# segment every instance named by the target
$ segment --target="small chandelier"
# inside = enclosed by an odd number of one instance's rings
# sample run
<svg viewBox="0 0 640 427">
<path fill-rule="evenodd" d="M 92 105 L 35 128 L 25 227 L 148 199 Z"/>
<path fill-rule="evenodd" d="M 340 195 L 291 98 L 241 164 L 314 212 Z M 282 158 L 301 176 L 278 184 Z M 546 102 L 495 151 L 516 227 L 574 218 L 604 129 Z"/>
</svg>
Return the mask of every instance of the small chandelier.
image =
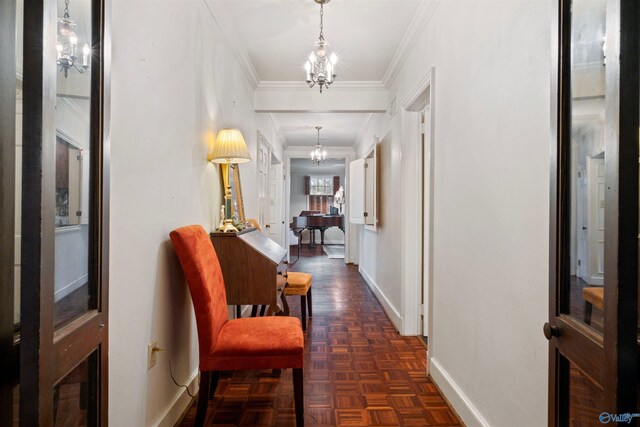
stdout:
<svg viewBox="0 0 640 427">
<path fill-rule="evenodd" d="M 315 149 L 311 153 L 311 160 L 318 165 L 326 160 L 327 153 L 324 149 L 320 144 L 320 131 L 322 127 L 316 125 L 317 135 L 317 143 Z"/>
<path fill-rule="evenodd" d="M 69 11 L 69 0 L 65 0 L 65 5 L 64 16 L 57 19 L 58 24 L 57 53 L 57 63 L 59 70 L 64 72 L 65 78 L 68 78 L 68 69 L 75 68 L 78 72 L 82 73 L 89 68 L 89 61 L 90 49 L 88 44 L 84 44 L 82 52 L 83 53 L 82 68 L 79 68 L 75 62 L 79 59 L 76 55 L 77 51 L 78 39 L 74 29 L 76 26 L 75 22 L 70 18 Z"/>
<path fill-rule="evenodd" d="M 323 6 L 331 0 L 313 0 L 320 5 L 320 30 L 319 39 L 313 44 L 316 46 L 309 56 L 308 60 L 305 65 L 306 75 L 306 81 L 310 88 L 318 84 L 320 89 L 321 94 L 325 86 L 328 88 L 334 81 L 337 74 L 334 73 L 337 60 L 337 56 L 328 49 L 329 43 L 325 41 L 323 34 Z"/>
</svg>

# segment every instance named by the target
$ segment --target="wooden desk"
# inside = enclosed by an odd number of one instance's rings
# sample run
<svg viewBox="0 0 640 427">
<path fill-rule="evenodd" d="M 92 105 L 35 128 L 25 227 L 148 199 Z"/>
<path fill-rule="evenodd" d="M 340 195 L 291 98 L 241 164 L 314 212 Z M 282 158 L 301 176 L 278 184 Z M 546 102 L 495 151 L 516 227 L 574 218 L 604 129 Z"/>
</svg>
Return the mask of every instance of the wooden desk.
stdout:
<svg viewBox="0 0 640 427">
<path fill-rule="evenodd" d="M 286 266 L 285 259 L 287 251 L 252 227 L 236 233 L 222 233 L 216 232 L 209 234 L 219 260 L 224 278 L 228 305 L 268 305 L 270 312 L 278 313 L 287 309 L 286 300 L 281 293 L 286 283 Z M 282 305 L 278 304 L 279 299 Z"/>
</svg>

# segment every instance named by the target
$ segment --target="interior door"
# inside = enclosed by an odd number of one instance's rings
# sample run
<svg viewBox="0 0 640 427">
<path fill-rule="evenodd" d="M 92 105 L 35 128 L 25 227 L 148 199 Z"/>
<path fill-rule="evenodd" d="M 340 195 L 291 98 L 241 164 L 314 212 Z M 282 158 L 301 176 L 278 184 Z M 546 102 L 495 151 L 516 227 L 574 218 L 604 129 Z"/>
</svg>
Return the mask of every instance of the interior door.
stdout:
<svg viewBox="0 0 640 427">
<path fill-rule="evenodd" d="M 282 215 L 282 163 L 278 162 L 273 163 L 274 159 L 272 156 L 272 162 L 270 172 L 269 189 L 269 237 L 277 243 L 283 246 L 282 237 L 282 230 L 284 222 Z"/>
<path fill-rule="evenodd" d="M 271 161 L 271 156 L 269 143 L 259 131 L 258 134 L 257 173 L 258 195 L 258 216 L 257 220 L 261 228 L 261 232 L 267 236 L 270 234 L 269 211 L 269 169 Z"/>
<path fill-rule="evenodd" d="M 634 418 L 637 413 L 638 357 L 637 337 L 638 309 L 638 34 L 639 10 L 637 0 L 560 0 L 555 3 L 553 21 L 558 30 L 552 41 L 555 72 L 552 81 L 552 134 L 558 137 L 552 142 L 550 231 L 550 285 L 549 322 L 544 325 L 544 333 L 549 341 L 549 426 L 598 425 L 615 422 L 618 415 Z M 573 257 L 583 254 L 571 246 L 578 227 L 582 228 L 585 216 L 587 225 L 588 272 L 587 276 Z M 570 176 L 584 164 L 587 169 L 587 182 Z M 588 201 L 579 209 L 573 194 Z"/>
<path fill-rule="evenodd" d="M 24 67 L 20 78 L 22 89 L 22 150 L 15 149 L 21 169 L 20 183 L 16 187 L 16 200 L 21 200 L 20 221 L 15 222 L 11 235 L 19 235 L 20 313 L 13 344 L 19 347 L 19 393 L 14 393 L 13 423 L 26 426 L 75 425 L 107 425 L 108 250 L 109 166 L 109 72 L 107 47 L 109 43 L 109 10 L 106 0 L 38 0 L 24 2 L 24 29 L 29 36 L 24 39 Z M 0 414 L 7 410 L 3 403 Z"/>
</svg>

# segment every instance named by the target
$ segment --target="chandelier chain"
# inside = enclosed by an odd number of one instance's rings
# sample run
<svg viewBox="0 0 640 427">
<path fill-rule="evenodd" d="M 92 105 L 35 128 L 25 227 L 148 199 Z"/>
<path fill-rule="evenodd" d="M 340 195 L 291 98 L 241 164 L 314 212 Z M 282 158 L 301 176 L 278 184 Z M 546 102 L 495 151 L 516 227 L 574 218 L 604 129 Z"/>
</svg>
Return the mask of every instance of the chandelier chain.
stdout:
<svg viewBox="0 0 640 427">
<path fill-rule="evenodd" d="M 319 39 L 320 41 L 324 41 L 323 32 L 323 4 L 321 4 L 320 19 L 320 32 Z"/>
<path fill-rule="evenodd" d="M 70 0 L 65 0 L 65 4 L 64 17 L 65 19 L 69 19 L 70 15 L 69 14 L 69 6 Z"/>
</svg>

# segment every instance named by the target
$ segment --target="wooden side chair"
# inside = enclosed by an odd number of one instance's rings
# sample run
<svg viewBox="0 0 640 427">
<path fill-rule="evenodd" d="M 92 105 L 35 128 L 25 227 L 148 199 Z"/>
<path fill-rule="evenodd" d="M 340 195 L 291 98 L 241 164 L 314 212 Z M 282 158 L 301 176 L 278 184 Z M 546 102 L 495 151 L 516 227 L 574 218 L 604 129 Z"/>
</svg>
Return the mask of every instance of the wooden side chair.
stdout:
<svg viewBox="0 0 640 427">
<path fill-rule="evenodd" d="M 284 289 L 285 296 L 289 296 L 296 295 L 300 296 L 301 315 L 302 327 L 303 331 L 306 331 L 307 319 L 306 317 L 308 309 L 308 316 L 312 318 L 312 295 L 311 291 L 312 281 L 312 274 L 301 272 L 287 272 L 287 284 Z"/>
<path fill-rule="evenodd" d="M 265 317 L 228 320 L 228 310 L 223 276 L 215 250 L 205 230 L 200 225 L 192 225 L 172 231 L 170 237 L 184 271 L 191 295 L 195 313 L 198 333 L 200 384 L 195 426 L 203 426 L 209 400 L 213 398 L 219 377 L 219 371 L 240 370 L 284 369 L 293 368 L 293 381 L 296 425 L 300 427 L 304 425 L 303 410 L 304 406 L 303 391 L 303 362 L 304 340 L 301 325 L 299 319 L 288 317 Z"/>
<path fill-rule="evenodd" d="M 602 311 L 604 310 L 604 287 L 585 287 L 582 292 L 584 301 L 585 301 L 584 308 L 584 317 L 583 319 L 586 324 L 591 324 L 592 310 L 594 306 L 598 309 Z"/>
</svg>

